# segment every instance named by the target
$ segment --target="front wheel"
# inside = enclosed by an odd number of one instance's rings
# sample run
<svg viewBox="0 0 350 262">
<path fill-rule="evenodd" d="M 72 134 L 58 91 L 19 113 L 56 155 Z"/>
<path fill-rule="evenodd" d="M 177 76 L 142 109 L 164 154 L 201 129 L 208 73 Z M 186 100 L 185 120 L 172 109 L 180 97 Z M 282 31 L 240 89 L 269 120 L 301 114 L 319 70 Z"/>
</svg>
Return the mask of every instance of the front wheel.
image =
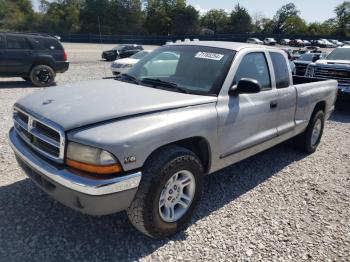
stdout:
<svg viewBox="0 0 350 262">
<path fill-rule="evenodd" d="M 141 232 L 153 238 L 164 238 L 174 234 L 183 228 L 191 218 L 194 211 L 199 202 L 202 193 L 203 175 L 203 168 L 201 163 L 197 156 L 190 151 L 184 148 L 175 146 L 170 146 L 160 150 L 151 156 L 145 165 L 142 179 L 137 193 L 131 205 L 127 211 L 128 218 L 135 228 Z"/>
<path fill-rule="evenodd" d="M 306 130 L 306 131 L 297 137 L 296 138 L 297 146 L 303 151 L 307 153 L 314 153 L 316 150 L 321 140 L 323 133 L 325 121 L 325 117 L 324 112 L 320 110 L 313 114 L 311 118 L 308 126 Z"/>
<path fill-rule="evenodd" d="M 51 86 L 53 83 L 56 75 L 54 71 L 50 66 L 44 65 L 38 65 L 34 67 L 33 67 L 30 73 L 30 79 L 33 84 L 34 85 L 38 87 L 44 87 Z"/>
</svg>

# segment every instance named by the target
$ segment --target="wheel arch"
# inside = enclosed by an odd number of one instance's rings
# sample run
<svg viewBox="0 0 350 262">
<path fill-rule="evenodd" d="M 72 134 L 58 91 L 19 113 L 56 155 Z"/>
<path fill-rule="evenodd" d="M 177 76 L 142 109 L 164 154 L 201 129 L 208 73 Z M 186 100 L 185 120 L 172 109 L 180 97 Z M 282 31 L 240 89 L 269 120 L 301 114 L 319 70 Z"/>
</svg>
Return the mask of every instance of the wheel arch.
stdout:
<svg viewBox="0 0 350 262">
<path fill-rule="evenodd" d="M 44 65 L 49 66 L 55 71 L 55 69 L 53 61 L 49 61 L 51 60 L 47 58 L 42 58 L 38 59 L 34 60 L 34 61 L 31 66 L 29 72 L 30 73 L 32 69 L 36 66 L 40 65 Z"/>
<path fill-rule="evenodd" d="M 156 153 L 158 151 L 164 148 L 164 147 L 173 146 L 179 146 L 189 150 L 195 154 L 198 157 L 202 164 L 204 169 L 204 172 L 206 175 L 209 171 L 211 166 L 211 150 L 210 145 L 207 139 L 203 137 L 192 137 L 180 140 L 164 145 L 161 146 L 156 149 L 149 155 L 144 163 L 146 163 L 150 157 Z"/>
<path fill-rule="evenodd" d="M 319 111 L 324 111 L 322 112 L 326 113 L 326 105 L 327 107 L 326 101 L 322 101 L 318 102 L 315 106 L 313 111 L 311 117 Z"/>
</svg>

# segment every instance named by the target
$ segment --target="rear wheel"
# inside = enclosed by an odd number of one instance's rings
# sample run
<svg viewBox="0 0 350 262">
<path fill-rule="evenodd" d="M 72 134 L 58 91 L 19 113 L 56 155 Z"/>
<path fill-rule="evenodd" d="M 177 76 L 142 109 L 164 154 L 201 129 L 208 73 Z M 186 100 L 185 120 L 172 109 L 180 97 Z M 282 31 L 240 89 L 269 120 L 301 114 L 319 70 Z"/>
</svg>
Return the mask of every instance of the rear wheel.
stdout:
<svg viewBox="0 0 350 262">
<path fill-rule="evenodd" d="M 315 112 L 312 116 L 306 131 L 297 137 L 296 138 L 297 146 L 303 151 L 307 153 L 314 153 L 316 150 L 321 140 L 323 134 L 325 119 L 324 112 L 320 110 L 320 111 Z"/>
<path fill-rule="evenodd" d="M 170 146 L 160 150 L 151 156 L 145 165 L 143 172 L 143 176 L 137 193 L 131 205 L 126 212 L 132 225 L 141 232 L 153 238 L 163 238 L 174 234 L 183 228 L 191 218 L 194 211 L 201 197 L 203 178 L 203 168 L 201 163 L 197 156 L 190 151 L 184 148 L 175 146 Z"/>
<path fill-rule="evenodd" d="M 40 87 L 46 87 L 52 85 L 54 81 L 56 75 L 54 71 L 50 66 L 44 65 L 38 65 L 34 67 L 33 68 L 30 73 L 30 79 L 33 84 L 34 85 Z"/>
</svg>

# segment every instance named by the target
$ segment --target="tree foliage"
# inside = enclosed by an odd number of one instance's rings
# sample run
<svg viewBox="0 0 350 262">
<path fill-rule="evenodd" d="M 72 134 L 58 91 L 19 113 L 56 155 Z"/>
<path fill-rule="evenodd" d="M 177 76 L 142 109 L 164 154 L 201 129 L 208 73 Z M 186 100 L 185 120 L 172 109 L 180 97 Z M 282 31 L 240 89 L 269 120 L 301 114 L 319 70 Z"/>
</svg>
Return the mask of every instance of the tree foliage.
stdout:
<svg viewBox="0 0 350 262">
<path fill-rule="evenodd" d="M 221 9 L 220 10 L 216 9 L 213 9 L 209 11 L 206 14 L 201 17 L 200 22 L 201 27 L 206 28 L 211 30 L 215 33 L 226 33 L 229 27 L 229 17 L 225 10 Z"/>
<path fill-rule="evenodd" d="M 147 0 L 145 12 L 146 14 L 145 23 L 145 27 L 150 34 L 160 34 L 164 35 L 175 34 L 193 34 L 199 32 L 199 14 L 197 10 L 190 5 L 186 5 L 186 0 Z"/>
<path fill-rule="evenodd" d="M 237 4 L 232 12 L 230 16 L 230 31 L 233 33 L 247 33 L 251 31 L 252 27 L 252 19 L 247 10 L 243 7 L 238 4 Z"/>
<path fill-rule="evenodd" d="M 298 17 L 298 16 L 300 12 L 296 7 L 294 3 L 288 3 L 280 8 L 277 12 L 273 19 L 274 21 L 274 30 L 273 32 L 277 34 L 283 34 L 287 32 L 287 24 L 288 20 L 294 17 Z"/>
<path fill-rule="evenodd" d="M 32 0 L 0 0 L 0 31 L 36 31 L 61 34 L 66 33 L 81 33 L 96 34 L 100 32 L 104 34 L 136 34 L 171 35 L 196 34 L 200 32 L 211 32 L 219 34 L 230 33 L 248 33 L 253 32 L 271 34 L 286 34 L 333 35 L 350 36 L 350 0 L 345 1 L 334 8 L 334 17 L 321 23 L 315 22 L 308 24 L 300 17 L 300 12 L 294 3 L 289 3 L 279 8 L 272 20 L 258 13 L 251 17 L 246 8 L 237 3 L 230 15 L 224 10 L 213 9 L 200 16 L 198 11 L 192 6 L 187 4 L 186 0 L 40 0 L 40 11 L 33 11 Z"/>
<path fill-rule="evenodd" d="M 337 26 L 337 30 L 339 34 L 348 35 L 350 35 L 350 1 L 346 1 L 336 7 L 335 9 Z"/>
</svg>

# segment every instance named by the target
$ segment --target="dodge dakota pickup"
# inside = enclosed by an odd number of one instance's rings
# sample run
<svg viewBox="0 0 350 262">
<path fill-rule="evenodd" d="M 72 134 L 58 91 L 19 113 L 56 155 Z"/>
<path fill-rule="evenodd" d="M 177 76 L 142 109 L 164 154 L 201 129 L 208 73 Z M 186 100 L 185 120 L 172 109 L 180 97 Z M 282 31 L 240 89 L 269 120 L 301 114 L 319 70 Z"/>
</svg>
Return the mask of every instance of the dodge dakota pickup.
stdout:
<svg viewBox="0 0 350 262">
<path fill-rule="evenodd" d="M 301 150 L 312 154 L 319 144 L 323 133 L 325 121 L 333 111 L 338 81 L 292 76 L 285 52 L 272 47 L 237 43 L 203 41 L 180 43 L 160 47 L 142 59 L 127 73 L 115 79 L 99 80 L 49 88 L 30 94 L 15 103 L 13 111 L 14 126 L 9 133 L 9 140 L 19 164 L 33 182 L 50 196 L 69 207 L 89 215 L 104 215 L 126 210 L 130 222 L 140 231 L 153 238 L 162 238 L 173 234 L 186 226 L 199 202 L 203 189 L 203 177 L 292 138 Z M 172 60 L 168 60 L 159 68 L 164 53 L 173 53 Z"/>
</svg>

